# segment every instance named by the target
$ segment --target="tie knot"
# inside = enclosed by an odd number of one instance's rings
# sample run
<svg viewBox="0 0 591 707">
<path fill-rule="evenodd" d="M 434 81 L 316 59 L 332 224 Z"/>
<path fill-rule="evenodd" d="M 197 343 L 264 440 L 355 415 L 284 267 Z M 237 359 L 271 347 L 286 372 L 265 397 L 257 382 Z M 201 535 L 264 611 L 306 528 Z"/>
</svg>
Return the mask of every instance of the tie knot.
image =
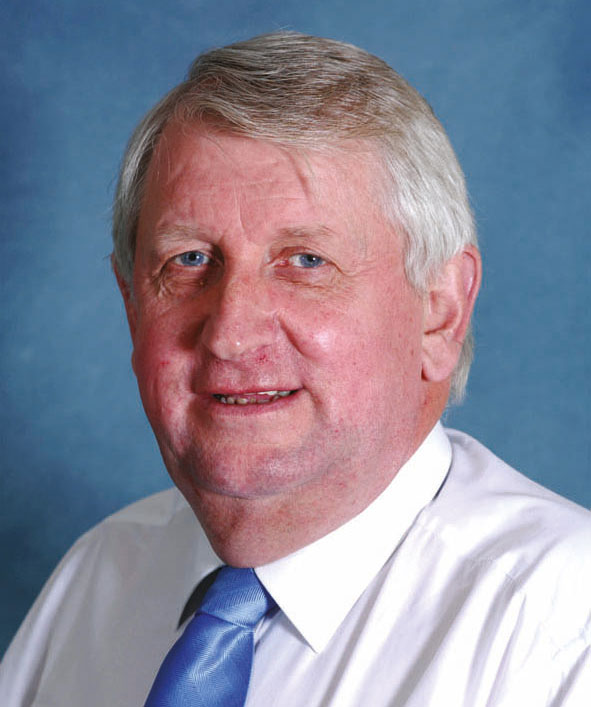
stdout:
<svg viewBox="0 0 591 707">
<path fill-rule="evenodd" d="M 253 628 L 258 622 L 274 605 L 274 601 L 262 586 L 252 568 L 235 568 L 224 565 L 219 572 L 214 582 L 205 595 L 199 611 L 237 625 Z"/>
</svg>

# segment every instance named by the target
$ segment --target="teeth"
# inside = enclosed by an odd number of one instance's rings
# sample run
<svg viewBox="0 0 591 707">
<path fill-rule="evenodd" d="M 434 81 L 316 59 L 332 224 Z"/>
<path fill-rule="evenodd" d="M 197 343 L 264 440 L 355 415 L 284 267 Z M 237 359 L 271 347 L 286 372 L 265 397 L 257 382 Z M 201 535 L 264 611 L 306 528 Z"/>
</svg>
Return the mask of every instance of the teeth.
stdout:
<svg viewBox="0 0 591 707">
<path fill-rule="evenodd" d="M 255 404 L 265 404 L 270 402 L 274 402 L 290 395 L 295 391 L 287 390 L 280 391 L 274 390 L 271 391 L 259 391 L 246 395 L 230 395 L 226 396 L 222 395 L 214 395 L 221 403 L 231 405 L 236 404 L 240 405 Z M 263 398 L 259 398 L 256 396 L 266 396 Z"/>
</svg>

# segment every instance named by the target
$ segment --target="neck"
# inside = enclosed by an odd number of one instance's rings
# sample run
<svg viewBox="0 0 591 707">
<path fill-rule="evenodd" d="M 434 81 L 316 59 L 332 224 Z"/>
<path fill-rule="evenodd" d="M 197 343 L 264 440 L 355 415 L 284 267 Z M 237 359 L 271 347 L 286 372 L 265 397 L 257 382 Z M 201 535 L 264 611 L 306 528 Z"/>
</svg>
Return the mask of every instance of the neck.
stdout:
<svg viewBox="0 0 591 707">
<path fill-rule="evenodd" d="M 339 527 L 360 513 L 375 500 L 389 484 L 403 464 L 410 458 L 437 422 L 438 416 L 432 416 L 420 425 L 413 440 L 398 458 L 380 466 L 376 460 L 369 460 L 364 468 L 356 471 L 339 466 L 314 483 L 292 489 L 288 492 L 260 498 L 243 498 L 222 495 L 201 489 L 192 489 L 187 493 L 182 489 L 204 529 L 217 555 L 227 564 L 238 567 L 255 567 L 277 560 L 315 541 Z"/>
</svg>

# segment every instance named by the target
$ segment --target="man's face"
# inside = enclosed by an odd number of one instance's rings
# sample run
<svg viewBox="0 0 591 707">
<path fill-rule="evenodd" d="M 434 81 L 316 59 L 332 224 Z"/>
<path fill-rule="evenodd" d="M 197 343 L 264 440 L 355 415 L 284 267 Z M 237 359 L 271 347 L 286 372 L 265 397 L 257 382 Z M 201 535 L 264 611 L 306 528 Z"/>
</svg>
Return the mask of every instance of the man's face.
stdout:
<svg viewBox="0 0 591 707">
<path fill-rule="evenodd" d="M 199 127 L 172 123 L 165 129 L 150 166 L 138 227 L 133 298 L 127 302 L 134 347 L 133 360 L 143 402 L 172 478 L 194 505 L 202 495 L 248 499 L 296 496 L 308 487 L 337 499 L 342 488 L 374 497 L 415 448 L 421 397 L 422 300 L 405 281 L 401 238 L 379 208 L 376 158 L 367 151 L 297 152 L 252 139 L 208 132 Z"/>
</svg>

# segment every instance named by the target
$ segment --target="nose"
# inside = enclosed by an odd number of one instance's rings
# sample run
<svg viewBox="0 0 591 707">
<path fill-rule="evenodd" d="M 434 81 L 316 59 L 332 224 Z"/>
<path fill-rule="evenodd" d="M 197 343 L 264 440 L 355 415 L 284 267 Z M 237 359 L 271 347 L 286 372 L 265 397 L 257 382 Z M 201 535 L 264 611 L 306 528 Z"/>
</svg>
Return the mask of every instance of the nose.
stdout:
<svg viewBox="0 0 591 707">
<path fill-rule="evenodd" d="M 273 308 L 264 282 L 236 275 L 230 279 L 219 283 L 213 296 L 211 306 L 201 332 L 201 342 L 217 359 L 230 361 L 239 359 L 248 354 L 251 354 L 272 344 L 274 339 L 276 326 Z"/>
</svg>

